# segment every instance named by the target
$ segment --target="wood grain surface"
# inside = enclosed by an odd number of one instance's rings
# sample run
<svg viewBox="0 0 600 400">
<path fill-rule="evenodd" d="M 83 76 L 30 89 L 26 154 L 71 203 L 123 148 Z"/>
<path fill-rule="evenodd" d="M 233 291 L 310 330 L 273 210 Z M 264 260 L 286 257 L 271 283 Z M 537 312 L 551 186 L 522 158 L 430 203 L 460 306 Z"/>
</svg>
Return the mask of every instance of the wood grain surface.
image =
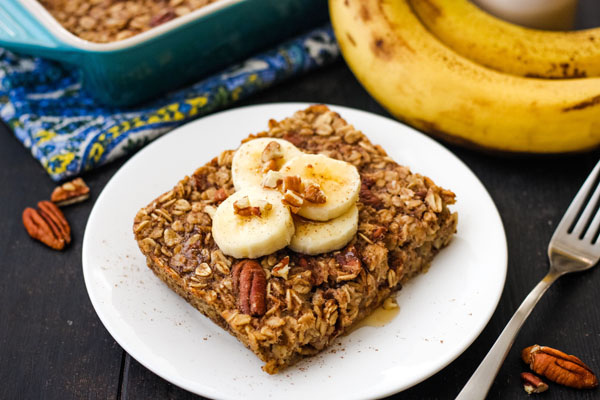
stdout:
<svg viewBox="0 0 600 400">
<path fill-rule="evenodd" d="M 93 195 L 87 202 L 65 208 L 65 213 L 72 226 L 73 243 L 63 252 L 53 251 L 28 237 L 21 223 L 21 210 L 49 197 L 54 185 L 39 165 L 5 127 L 0 125 L 0 185 L 2 205 L 0 209 L 0 269 L 0 380 L 3 384 L 0 399 L 190 399 L 199 398 L 158 377 L 126 354 L 103 327 L 91 306 L 84 284 L 81 265 L 81 245 L 86 222 L 95 200 L 106 183 L 126 160 L 121 160 L 84 175 Z M 600 151 L 567 156 L 510 157 L 486 154 L 451 146 L 447 146 L 472 169 L 489 191 L 499 210 L 506 230 L 509 252 L 508 277 L 498 308 L 480 337 L 456 360 L 440 372 L 424 382 L 393 397 L 399 399 L 451 399 L 456 396 L 485 355 L 522 300 L 547 270 L 546 248 L 554 228 L 584 179 L 600 157 Z M 551 346 L 581 357 L 595 372 L 600 373 L 600 267 L 590 271 L 561 278 L 542 299 L 523 327 L 490 392 L 488 399 L 527 399 L 518 375 L 526 369 L 519 356 L 521 348 L 536 343 Z M 362 88 L 341 60 L 331 66 L 266 91 L 239 105 L 286 101 L 320 102 L 348 106 L 384 115 L 388 115 Z M 546 399 L 599 399 L 600 390 L 578 391 L 552 384 L 549 391 L 539 397 Z M 588 0 L 581 3 L 590 12 L 580 13 L 580 26 L 599 25 L 600 5 Z"/>
</svg>

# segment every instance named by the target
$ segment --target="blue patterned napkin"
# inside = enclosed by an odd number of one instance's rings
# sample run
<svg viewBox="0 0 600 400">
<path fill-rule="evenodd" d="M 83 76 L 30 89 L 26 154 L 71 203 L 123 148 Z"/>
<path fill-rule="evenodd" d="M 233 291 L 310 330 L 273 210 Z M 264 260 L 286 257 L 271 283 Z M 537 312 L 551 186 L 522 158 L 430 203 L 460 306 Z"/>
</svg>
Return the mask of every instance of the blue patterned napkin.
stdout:
<svg viewBox="0 0 600 400">
<path fill-rule="evenodd" d="M 136 108 L 113 108 L 100 105 L 81 88 L 81 81 L 77 70 L 45 59 L 25 57 L 0 49 L 0 116 L 13 130 L 18 139 L 26 146 L 54 180 L 59 181 L 82 173 L 138 149 L 157 137 L 186 122 L 227 106 L 259 90 L 324 65 L 338 57 L 339 53 L 331 27 L 327 26 L 310 32 L 203 80 L 187 88 L 167 94 L 162 98 Z"/>
</svg>

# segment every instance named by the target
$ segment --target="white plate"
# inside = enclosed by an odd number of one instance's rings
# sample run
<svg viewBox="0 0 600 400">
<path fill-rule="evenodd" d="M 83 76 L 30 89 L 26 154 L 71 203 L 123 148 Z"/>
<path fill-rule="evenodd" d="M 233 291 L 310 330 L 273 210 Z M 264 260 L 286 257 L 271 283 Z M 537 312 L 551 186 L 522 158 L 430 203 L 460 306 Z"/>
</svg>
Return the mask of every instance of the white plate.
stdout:
<svg viewBox="0 0 600 400">
<path fill-rule="evenodd" d="M 416 278 L 402 289 L 398 297 L 400 311 L 396 318 L 382 328 L 364 327 L 341 339 L 331 348 L 274 376 L 264 373 L 258 358 L 235 339 L 189 305 L 151 273 L 133 238 L 132 225 L 136 212 L 160 194 L 170 189 L 177 181 L 217 155 L 223 150 L 236 148 L 240 140 L 249 134 L 266 129 L 268 118 L 282 119 L 308 104 L 288 103 L 247 107 L 227 111 L 192 122 L 155 141 L 129 160 L 112 178 L 99 197 L 90 215 L 83 242 L 83 271 L 90 299 L 103 324 L 119 344 L 134 358 L 161 377 L 189 391 L 212 398 L 277 399 L 365 399 L 385 396 L 413 386 L 437 372 L 459 356 L 478 336 L 494 312 L 504 286 L 507 263 L 506 240 L 501 220 L 490 196 L 476 177 L 460 160 L 439 144 L 414 130 L 395 121 L 361 111 L 333 106 L 344 118 L 366 134 L 373 143 L 381 144 L 396 161 L 432 178 L 436 183 L 457 193 L 458 232 L 453 242 L 436 257 L 429 272 Z"/>
</svg>

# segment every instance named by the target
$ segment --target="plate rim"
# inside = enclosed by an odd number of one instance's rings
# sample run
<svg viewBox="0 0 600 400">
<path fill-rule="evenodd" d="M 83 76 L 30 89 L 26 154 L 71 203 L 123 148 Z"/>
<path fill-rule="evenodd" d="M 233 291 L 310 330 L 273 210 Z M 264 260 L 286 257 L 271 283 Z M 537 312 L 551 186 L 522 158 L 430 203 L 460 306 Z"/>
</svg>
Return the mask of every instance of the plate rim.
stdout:
<svg viewBox="0 0 600 400">
<path fill-rule="evenodd" d="M 267 110 L 272 107 L 284 106 L 295 109 L 291 113 L 315 104 L 324 104 L 332 109 L 341 113 L 358 113 L 367 118 L 379 118 L 384 119 L 420 136 L 428 145 L 433 146 L 447 153 L 459 165 L 467 171 L 481 188 L 488 201 L 494 218 L 498 222 L 497 227 L 503 240 L 499 245 L 502 249 L 501 253 L 502 276 L 500 288 L 492 302 L 494 306 L 485 312 L 479 325 L 470 333 L 471 337 L 444 361 L 414 382 L 373 393 L 370 398 L 379 398 L 395 394 L 408 389 L 426 380 L 446 367 L 466 351 L 481 334 L 490 321 L 497 308 L 505 288 L 508 269 L 508 245 L 503 222 L 496 205 L 487 189 L 474 172 L 457 156 L 442 144 L 412 127 L 392 118 L 367 111 L 345 106 L 327 103 L 293 102 L 271 102 L 237 107 L 221 111 L 186 123 L 158 138 L 131 156 L 114 174 L 105 185 L 94 204 L 87 221 L 82 242 L 82 270 L 87 293 L 94 310 L 105 328 L 116 342 L 132 357 L 146 368 L 167 381 L 179 387 L 192 393 L 217 399 L 229 399 L 208 386 L 203 386 L 203 391 L 198 391 L 198 388 L 189 386 L 186 380 L 159 368 L 149 362 L 143 354 L 137 354 L 121 334 L 115 332 L 116 328 L 106 323 L 105 311 L 99 305 L 100 300 L 92 296 L 90 272 L 86 266 L 89 251 L 89 236 L 88 231 L 98 209 L 107 191 L 121 175 L 126 173 L 127 166 L 136 162 L 137 158 L 142 158 L 147 149 L 154 148 L 181 130 L 187 130 L 197 124 L 201 124 L 207 119 L 220 117 L 243 110 Z"/>
</svg>

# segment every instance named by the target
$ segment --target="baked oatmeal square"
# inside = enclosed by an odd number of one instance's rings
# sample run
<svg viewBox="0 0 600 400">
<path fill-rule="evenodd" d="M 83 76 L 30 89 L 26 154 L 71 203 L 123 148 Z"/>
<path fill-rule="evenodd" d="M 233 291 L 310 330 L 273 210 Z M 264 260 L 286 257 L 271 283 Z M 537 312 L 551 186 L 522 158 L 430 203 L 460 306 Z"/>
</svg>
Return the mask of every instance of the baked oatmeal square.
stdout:
<svg viewBox="0 0 600 400">
<path fill-rule="evenodd" d="M 434 256 L 450 242 L 456 230 L 457 215 L 447 207 L 456 201 L 453 193 L 392 160 L 380 146 L 372 144 L 366 136 L 324 105 L 314 105 L 281 121 L 270 120 L 268 130 L 250 136 L 242 142 L 246 149 L 261 143 L 255 156 L 260 164 L 260 179 L 245 175 L 251 168 L 236 168 L 234 159 L 236 151 L 226 150 L 191 175 L 183 178 L 172 190 L 159 196 L 136 214 L 133 228 L 136 239 L 149 267 L 172 289 L 205 315 L 235 336 L 265 362 L 263 369 L 269 373 L 275 373 L 303 358 L 320 352 L 394 294 L 409 279 L 427 270 Z M 294 180 L 289 173 L 291 160 L 280 166 L 287 153 L 293 161 L 302 157 L 314 161 L 340 160 L 347 171 L 357 171 L 357 180 L 349 179 L 358 196 L 335 197 L 353 204 L 341 211 L 327 206 L 336 195 L 325 182 L 320 185 L 305 179 Z M 214 220 L 226 211 L 229 219 L 240 223 L 270 221 L 283 206 L 288 210 L 295 230 L 279 220 L 276 247 L 266 247 L 259 234 L 242 236 L 234 229 L 220 234 Z M 271 189 L 282 201 L 273 198 L 259 199 L 242 184 L 254 180 L 265 190 Z M 329 234 L 301 229 L 307 224 L 326 230 Z M 356 210 L 356 217 L 348 215 L 353 206 Z M 338 221 L 335 229 L 331 228 L 332 221 Z M 273 238 L 269 238 L 268 245 L 273 246 Z"/>
</svg>

